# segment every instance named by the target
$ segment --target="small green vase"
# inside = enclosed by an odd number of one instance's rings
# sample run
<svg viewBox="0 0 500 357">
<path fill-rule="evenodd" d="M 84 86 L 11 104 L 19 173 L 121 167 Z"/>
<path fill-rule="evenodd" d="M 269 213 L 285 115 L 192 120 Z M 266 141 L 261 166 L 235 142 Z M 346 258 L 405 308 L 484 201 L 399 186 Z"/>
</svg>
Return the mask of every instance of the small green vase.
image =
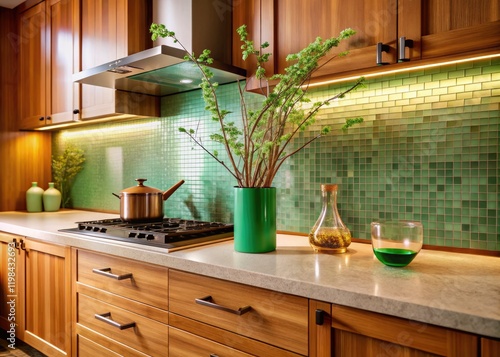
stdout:
<svg viewBox="0 0 500 357">
<path fill-rule="evenodd" d="M 37 182 L 32 182 L 32 186 L 26 191 L 26 199 L 27 211 L 30 212 L 39 212 L 43 211 L 42 198 L 44 191 L 41 187 L 38 187 Z"/>
<path fill-rule="evenodd" d="M 236 252 L 251 253 L 262 253 L 274 251 L 276 248 L 276 188 L 245 188 L 235 187 L 234 226 L 234 248 Z"/>
<path fill-rule="evenodd" d="M 54 212 L 59 210 L 61 203 L 61 195 L 60 191 L 55 188 L 54 189 L 54 184 L 55 183 L 51 182 L 49 184 L 49 188 L 43 192 L 43 200 L 44 210 L 48 212 Z"/>
</svg>

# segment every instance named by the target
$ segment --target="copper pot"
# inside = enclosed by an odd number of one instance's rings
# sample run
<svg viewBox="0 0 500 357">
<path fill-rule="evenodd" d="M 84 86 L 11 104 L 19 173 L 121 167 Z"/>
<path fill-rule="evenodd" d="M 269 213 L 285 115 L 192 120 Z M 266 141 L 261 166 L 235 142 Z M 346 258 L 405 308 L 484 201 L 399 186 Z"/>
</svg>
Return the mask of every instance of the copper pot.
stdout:
<svg viewBox="0 0 500 357">
<path fill-rule="evenodd" d="M 163 201 L 169 198 L 185 181 L 182 180 L 164 192 L 158 189 L 146 186 L 142 183 L 148 179 L 137 178 L 138 185 L 122 190 L 119 195 L 112 193 L 120 199 L 120 218 L 126 222 L 157 222 L 163 220 L 164 215 L 163 210 Z"/>
</svg>

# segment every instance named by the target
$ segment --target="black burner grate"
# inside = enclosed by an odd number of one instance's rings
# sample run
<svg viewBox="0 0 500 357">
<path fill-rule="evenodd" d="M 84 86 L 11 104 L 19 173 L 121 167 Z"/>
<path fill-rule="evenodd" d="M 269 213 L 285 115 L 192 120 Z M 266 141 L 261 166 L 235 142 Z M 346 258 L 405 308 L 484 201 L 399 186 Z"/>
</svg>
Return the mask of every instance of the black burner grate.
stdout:
<svg viewBox="0 0 500 357">
<path fill-rule="evenodd" d="M 186 247 L 192 245 L 205 244 L 209 242 L 231 237 L 233 234 L 233 225 L 219 222 L 209 222 L 176 218 L 165 218 L 161 221 L 157 222 L 141 223 L 132 223 L 124 222 L 119 218 L 108 219 L 82 222 L 77 222 L 78 228 L 66 229 L 60 231 L 76 233 L 77 232 L 84 235 L 125 241 L 142 244 L 154 245 L 169 248 L 175 248 Z"/>
</svg>

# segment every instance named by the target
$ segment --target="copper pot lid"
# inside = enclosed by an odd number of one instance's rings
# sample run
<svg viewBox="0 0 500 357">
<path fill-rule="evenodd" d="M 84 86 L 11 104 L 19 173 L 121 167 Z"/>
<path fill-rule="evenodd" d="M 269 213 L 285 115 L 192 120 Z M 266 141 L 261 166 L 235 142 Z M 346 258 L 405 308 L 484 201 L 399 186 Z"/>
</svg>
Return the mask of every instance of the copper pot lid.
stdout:
<svg viewBox="0 0 500 357">
<path fill-rule="evenodd" d="M 139 183 L 135 186 L 131 187 L 125 189 L 121 191 L 121 193 L 130 194 L 163 194 L 163 191 L 160 190 L 152 187 L 146 186 L 143 183 L 148 180 L 146 179 L 142 178 L 138 178 L 134 180 L 138 182 Z"/>
</svg>

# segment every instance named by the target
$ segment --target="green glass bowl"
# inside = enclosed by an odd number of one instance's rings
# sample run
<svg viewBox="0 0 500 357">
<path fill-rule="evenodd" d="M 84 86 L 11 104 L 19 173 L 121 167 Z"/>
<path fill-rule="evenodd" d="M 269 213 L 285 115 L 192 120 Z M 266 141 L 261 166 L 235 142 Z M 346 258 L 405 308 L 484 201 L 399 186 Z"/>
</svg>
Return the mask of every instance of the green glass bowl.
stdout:
<svg viewBox="0 0 500 357">
<path fill-rule="evenodd" d="M 420 251 L 423 243 L 423 227 L 421 223 L 417 221 L 400 220 L 394 221 L 380 221 L 371 223 L 371 240 L 373 251 L 378 260 L 387 266 L 398 267 L 404 267 L 411 263 Z"/>
</svg>

